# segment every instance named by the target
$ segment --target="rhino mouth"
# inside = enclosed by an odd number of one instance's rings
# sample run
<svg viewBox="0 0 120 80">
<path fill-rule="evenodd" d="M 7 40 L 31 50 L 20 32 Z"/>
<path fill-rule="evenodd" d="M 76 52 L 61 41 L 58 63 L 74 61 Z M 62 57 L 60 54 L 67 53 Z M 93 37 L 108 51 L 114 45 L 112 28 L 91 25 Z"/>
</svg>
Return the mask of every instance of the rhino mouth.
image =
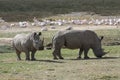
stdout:
<svg viewBox="0 0 120 80">
<path fill-rule="evenodd" d="M 96 57 L 101 58 L 103 58 L 101 57 L 105 55 L 110 52 L 102 52 L 102 54 L 96 54 Z"/>
<path fill-rule="evenodd" d="M 98 49 L 93 51 L 96 57 L 99 58 L 103 58 L 101 57 L 105 55 L 110 52 L 104 52 L 104 49 Z"/>
<path fill-rule="evenodd" d="M 94 55 L 98 58 L 102 58 L 104 56 L 102 55 Z"/>
<path fill-rule="evenodd" d="M 40 47 L 39 46 L 39 50 L 44 50 L 44 46 Z"/>
</svg>

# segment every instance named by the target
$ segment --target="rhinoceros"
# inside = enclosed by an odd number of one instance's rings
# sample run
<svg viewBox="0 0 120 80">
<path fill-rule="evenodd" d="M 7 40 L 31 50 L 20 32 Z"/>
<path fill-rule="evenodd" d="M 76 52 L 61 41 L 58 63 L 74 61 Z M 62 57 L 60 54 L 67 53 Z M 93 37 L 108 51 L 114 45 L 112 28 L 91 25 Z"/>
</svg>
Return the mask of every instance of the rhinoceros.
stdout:
<svg viewBox="0 0 120 80">
<path fill-rule="evenodd" d="M 25 52 L 26 58 L 26 60 L 30 60 L 30 51 L 31 53 L 31 60 L 36 60 L 34 56 L 37 50 L 43 50 L 44 49 L 43 42 L 44 44 L 44 40 L 42 39 L 40 38 L 42 37 L 40 37 L 42 33 L 40 32 L 32 32 L 34 33 L 24 34 L 17 34 L 13 39 L 13 43 L 12 41 L 13 47 L 14 47 L 16 51 L 18 61 L 19 60 L 21 60 L 20 54 L 22 53 L 20 52 Z"/>
<path fill-rule="evenodd" d="M 82 52 L 84 51 L 84 59 L 88 59 L 89 57 L 88 58 L 88 53 L 89 49 L 92 49 L 95 56 L 99 58 L 100 58 L 104 55 L 106 54 L 101 47 L 101 41 L 103 38 L 103 37 L 102 35 L 100 39 L 95 32 L 90 30 L 67 30 L 63 31 L 60 31 L 54 35 L 53 40 L 52 38 L 53 50 L 53 54 L 52 52 L 54 59 L 58 59 L 57 57 L 59 57 L 59 59 L 65 59 L 61 56 L 61 49 L 64 45 L 66 48 L 73 49 L 80 49 L 79 52 L 79 56 L 76 58 L 80 59 L 81 57 Z"/>
</svg>

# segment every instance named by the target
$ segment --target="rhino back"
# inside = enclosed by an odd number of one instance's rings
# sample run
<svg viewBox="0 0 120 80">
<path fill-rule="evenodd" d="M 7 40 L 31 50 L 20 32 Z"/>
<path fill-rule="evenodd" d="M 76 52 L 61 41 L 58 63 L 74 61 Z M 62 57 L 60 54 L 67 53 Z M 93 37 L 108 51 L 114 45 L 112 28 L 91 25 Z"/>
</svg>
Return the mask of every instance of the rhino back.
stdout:
<svg viewBox="0 0 120 80">
<path fill-rule="evenodd" d="M 30 34 L 25 35 L 27 34 L 19 34 L 15 36 L 13 40 L 14 47 L 18 50 L 21 51 L 25 51 L 30 48 L 28 47 L 31 47 L 32 43 L 31 45 Z"/>
<path fill-rule="evenodd" d="M 63 46 L 65 41 L 64 40 L 64 34 L 63 33 L 65 32 L 62 31 L 58 31 L 60 32 L 57 32 L 54 36 L 52 40 L 52 42 L 53 46 L 52 44 L 53 48 L 58 47 L 59 48 Z"/>
<path fill-rule="evenodd" d="M 69 31 L 65 33 L 64 32 L 65 42 L 65 46 L 72 49 L 81 48 L 82 46 L 85 47 L 89 47 L 87 48 L 92 47 L 93 47 L 97 45 L 98 44 L 99 44 L 97 35 L 92 31 L 87 30 L 83 31 L 77 30 L 73 30 Z"/>
</svg>

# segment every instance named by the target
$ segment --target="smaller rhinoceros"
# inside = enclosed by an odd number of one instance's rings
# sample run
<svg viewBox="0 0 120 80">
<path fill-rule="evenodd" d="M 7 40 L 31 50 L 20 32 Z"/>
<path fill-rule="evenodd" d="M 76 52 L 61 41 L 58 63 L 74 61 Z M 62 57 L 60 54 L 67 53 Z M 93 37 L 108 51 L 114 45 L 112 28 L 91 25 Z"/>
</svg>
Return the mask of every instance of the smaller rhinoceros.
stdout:
<svg viewBox="0 0 120 80">
<path fill-rule="evenodd" d="M 31 60 L 36 60 L 34 57 L 36 51 L 39 50 L 43 50 L 44 49 L 43 42 L 44 44 L 44 40 L 42 40 L 40 36 L 41 36 L 41 32 L 37 33 L 38 32 L 32 32 L 34 33 L 24 34 L 18 34 L 13 38 L 13 42 L 12 43 L 14 48 L 15 48 L 18 59 L 19 60 L 21 60 L 20 54 L 22 53 L 20 52 L 25 52 L 26 58 L 26 60 L 30 60 L 30 51 L 31 53 Z"/>
<path fill-rule="evenodd" d="M 77 30 L 69 30 L 65 31 L 60 31 L 56 34 L 55 35 L 52 40 L 53 48 L 53 55 L 54 59 L 58 59 L 57 56 L 61 59 L 63 59 L 63 57 L 61 55 L 61 49 L 64 45 L 66 48 L 73 49 L 80 49 L 79 54 L 78 60 L 79 58 L 80 60 L 82 52 L 84 51 L 84 58 L 87 59 L 89 58 L 88 55 L 87 55 L 90 48 L 92 49 L 95 56 L 100 58 L 107 53 L 102 51 L 104 50 L 101 48 L 101 41 L 103 38 L 104 37 L 99 38 L 96 33 L 90 30 L 83 30 L 85 31 Z"/>
</svg>

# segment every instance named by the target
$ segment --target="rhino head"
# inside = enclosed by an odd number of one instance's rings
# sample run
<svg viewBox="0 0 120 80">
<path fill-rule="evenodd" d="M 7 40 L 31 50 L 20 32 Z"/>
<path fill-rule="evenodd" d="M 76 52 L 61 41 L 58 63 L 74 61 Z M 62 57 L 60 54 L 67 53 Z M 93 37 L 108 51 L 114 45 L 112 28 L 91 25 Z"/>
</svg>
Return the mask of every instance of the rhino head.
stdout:
<svg viewBox="0 0 120 80">
<path fill-rule="evenodd" d="M 95 56 L 99 58 L 103 58 L 101 57 L 108 53 L 109 52 L 104 52 L 103 49 L 95 49 L 97 50 L 93 50 Z"/>
<path fill-rule="evenodd" d="M 98 43 L 97 47 L 93 49 L 94 55 L 99 58 L 103 58 L 101 57 L 108 53 L 109 52 L 104 52 L 104 49 L 101 48 L 101 41 L 102 41 L 104 37 L 102 36 L 101 36 L 98 41 Z"/>
<path fill-rule="evenodd" d="M 32 36 L 33 36 L 33 47 L 38 50 L 43 50 L 44 49 L 43 42 L 44 44 L 44 39 L 41 39 L 40 35 L 41 36 L 42 35 L 40 31 L 39 33 L 34 32 Z"/>
</svg>

